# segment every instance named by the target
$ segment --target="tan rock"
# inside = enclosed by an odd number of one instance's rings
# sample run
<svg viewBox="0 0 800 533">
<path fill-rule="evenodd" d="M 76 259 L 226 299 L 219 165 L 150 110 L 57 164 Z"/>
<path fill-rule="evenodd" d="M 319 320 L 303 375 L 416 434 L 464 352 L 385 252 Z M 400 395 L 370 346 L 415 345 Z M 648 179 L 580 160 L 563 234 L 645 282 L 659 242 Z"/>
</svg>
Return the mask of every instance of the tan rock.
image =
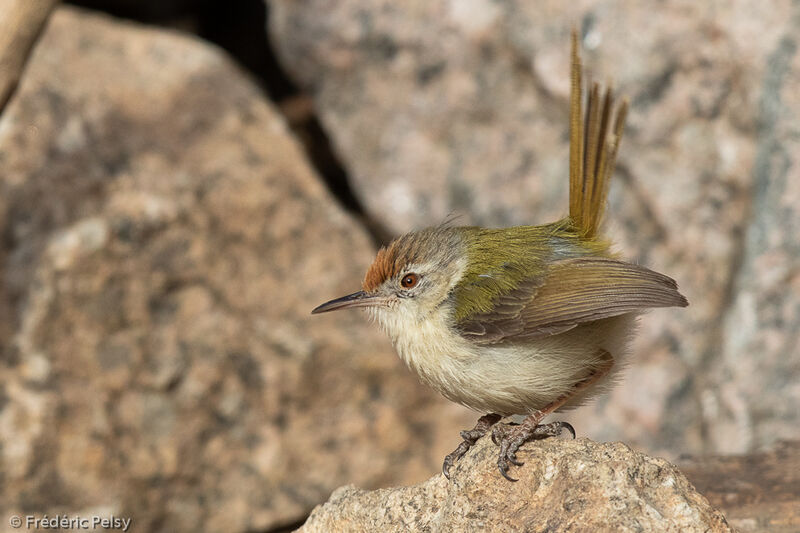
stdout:
<svg viewBox="0 0 800 533">
<path fill-rule="evenodd" d="M 301 520 L 337 486 L 351 481 L 367 486 L 418 482 L 440 468 L 442 456 L 457 444 L 456 430 L 469 424 L 474 416 L 433 396 L 404 368 L 382 335 L 356 313 L 313 318 L 308 314 L 317 303 L 357 288 L 374 251 L 365 232 L 338 207 L 307 163 L 284 123 L 259 91 L 221 52 L 192 39 L 63 8 L 56 12 L 28 64 L 21 85 L 0 119 L 0 219 L 2 274 L 0 308 L 0 514 L 93 514 L 97 509 L 132 518 L 136 531 L 228 531 L 265 530 Z"/>
<path fill-rule="evenodd" d="M 771 450 L 738 456 L 723 456 L 686 459 L 679 463 L 682 470 L 699 491 L 707 497 L 712 504 L 724 512 L 731 525 L 742 533 L 787 533 L 800 531 L 800 442 L 780 442 Z"/>
<path fill-rule="evenodd" d="M 2 111 L 19 79 L 29 53 L 55 5 L 57 0 L 0 0 L 0 112 Z"/>
<path fill-rule="evenodd" d="M 457 466 L 450 481 L 438 475 L 416 486 L 364 491 L 351 485 L 337 489 L 328 502 L 316 508 L 300 531 L 307 533 L 323 532 L 402 531 L 456 532 L 465 531 L 601 531 L 728 532 L 732 531 L 723 517 L 694 488 L 677 468 L 664 460 L 643 455 L 620 443 L 599 444 L 583 439 L 572 441 L 550 439 L 525 445 L 518 456 L 526 464 L 513 470 L 519 481 L 513 484 L 501 477 L 496 466 L 497 447 L 487 438 L 482 438 Z"/>
<path fill-rule="evenodd" d="M 581 23 L 585 63 L 594 79 L 612 78 L 618 91 L 631 99 L 631 111 L 610 201 L 609 231 L 625 256 L 675 277 L 692 305 L 686 310 L 659 310 L 644 318 L 628 375 L 611 396 L 571 417 L 579 431 L 599 440 L 619 440 L 672 457 L 687 452 L 741 453 L 783 438 L 800 438 L 799 346 L 800 192 L 799 163 L 800 95 L 800 6 L 784 0 L 765 8 L 755 0 L 734 3 L 670 2 L 657 5 L 619 1 L 546 2 L 488 1 L 365 2 L 360 0 L 291 2 L 271 0 L 270 30 L 286 67 L 311 92 L 321 119 L 352 178 L 355 191 L 372 215 L 398 233 L 440 222 L 453 211 L 464 215 L 458 222 L 493 225 L 548 222 L 567 213 L 567 117 L 569 30 Z"/>
</svg>

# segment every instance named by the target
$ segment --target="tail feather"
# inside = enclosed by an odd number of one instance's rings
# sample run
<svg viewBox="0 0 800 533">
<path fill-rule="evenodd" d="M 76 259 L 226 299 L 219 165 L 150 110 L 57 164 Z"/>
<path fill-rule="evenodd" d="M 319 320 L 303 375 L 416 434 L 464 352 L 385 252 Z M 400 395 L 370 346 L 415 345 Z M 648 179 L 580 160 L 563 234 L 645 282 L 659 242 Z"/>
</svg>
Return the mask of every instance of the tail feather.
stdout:
<svg viewBox="0 0 800 533">
<path fill-rule="evenodd" d="M 570 117 L 570 218 L 584 233 L 587 237 L 594 237 L 597 233 L 603 217 L 608 190 L 608 183 L 613 172 L 618 148 L 624 129 L 624 124 L 627 112 L 627 101 L 623 100 L 614 113 L 614 98 L 611 88 L 606 89 L 602 98 L 599 83 L 593 83 L 587 97 L 585 116 L 582 107 L 582 70 L 578 47 L 577 31 L 572 30 Z M 613 113 L 614 119 L 611 127 L 611 117 Z"/>
</svg>

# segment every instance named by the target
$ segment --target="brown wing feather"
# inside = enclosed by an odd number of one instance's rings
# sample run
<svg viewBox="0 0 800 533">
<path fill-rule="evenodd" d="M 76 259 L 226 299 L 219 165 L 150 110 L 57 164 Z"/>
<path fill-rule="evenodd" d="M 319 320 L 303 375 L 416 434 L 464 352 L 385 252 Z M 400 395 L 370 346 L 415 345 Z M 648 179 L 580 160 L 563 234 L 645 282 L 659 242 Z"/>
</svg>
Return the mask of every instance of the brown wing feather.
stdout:
<svg viewBox="0 0 800 533">
<path fill-rule="evenodd" d="M 532 278 L 521 283 L 519 287 L 510 293 L 499 297 L 496 301 L 490 313 L 481 313 L 473 316 L 459 324 L 459 329 L 462 335 L 486 343 L 496 342 L 506 337 L 520 334 L 523 330 L 524 322 L 519 319 L 523 310 L 530 302 L 543 283 L 543 279 Z"/>
<path fill-rule="evenodd" d="M 471 317 L 460 324 L 461 334 L 479 343 L 486 344 L 548 336 L 566 331 L 580 324 L 655 307 L 687 306 L 688 302 L 678 291 L 675 280 L 641 266 L 606 258 L 579 258 L 554 263 L 543 280 L 531 280 L 499 299 L 495 310 Z"/>
</svg>

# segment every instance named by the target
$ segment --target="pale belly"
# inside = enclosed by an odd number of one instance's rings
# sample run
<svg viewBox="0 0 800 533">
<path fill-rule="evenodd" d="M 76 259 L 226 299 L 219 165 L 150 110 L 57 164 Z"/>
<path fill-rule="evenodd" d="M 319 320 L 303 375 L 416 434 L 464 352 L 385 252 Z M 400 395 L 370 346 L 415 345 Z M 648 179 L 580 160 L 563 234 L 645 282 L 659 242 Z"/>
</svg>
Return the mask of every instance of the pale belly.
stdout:
<svg viewBox="0 0 800 533">
<path fill-rule="evenodd" d="M 403 328 L 404 334 L 391 337 L 400 356 L 421 379 L 449 399 L 483 413 L 496 413 L 505 415 L 530 413 L 543 408 L 565 395 L 573 395 L 574 386 L 608 363 L 603 352 L 611 353 L 615 363 L 612 371 L 608 376 L 569 400 L 561 409 L 567 409 L 579 405 L 609 386 L 622 366 L 630 338 L 635 328 L 636 316 L 625 315 L 579 326 L 565 333 L 515 344 L 493 345 L 475 345 L 432 320 L 413 329 Z"/>
</svg>

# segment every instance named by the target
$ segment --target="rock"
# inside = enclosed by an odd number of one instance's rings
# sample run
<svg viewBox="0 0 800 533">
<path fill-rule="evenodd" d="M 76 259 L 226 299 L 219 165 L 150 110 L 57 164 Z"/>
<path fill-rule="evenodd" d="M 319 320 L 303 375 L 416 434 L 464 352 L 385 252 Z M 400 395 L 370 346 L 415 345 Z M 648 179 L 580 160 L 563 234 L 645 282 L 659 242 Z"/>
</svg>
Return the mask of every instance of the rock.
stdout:
<svg viewBox="0 0 800 533">
<path fill-rule="evenodd" d="M 800 531 L 800 441 L 781 442 L 770 450 L 739 456 L 722 456 L 687 459 L 680 462 L 681 469 L 701 493 L 705 495 L 714 506 L 722 510 L 732 526 L 742 533 L 787 533 Z"/>
<path fill-rule="evenodd" d="M 651 5 L 593 0 L 580 5 L 561 2 L 430 1 L 413 3 L 309 0 L 298 2 L 270 1 L 270 32 L 285 66 L 310 93 L 335 148 L 351 174 L 355 192 L 374 217 L 398 233 L 440 222 L 452 212 L 461 213 L 464 224 L 504 225 L 547 222 L 565 214 L 567 203 L 567 105 L 570 26 L 581 22 L 584 61 L 594 79 L 613 79 L 618 92 L 631 98 L 631 110 L 610 200 L 608 227 L 624 256 L 675 277 L 692 305 L 686 310 L 660 310 L 644 318 L 627 377 L 611 396 L 571 417 L 578 430 L 600 440 L 618 439 L 672 458 L 682 453 L 743 453 L 782 438 L 800 438 L 800 390 L 798 289 L 800 265 L 800 145 L 800 56 L 797 52 L 800 23 L 800 4 L 781 1 L 765 11 L 755 0 L 725 7 L 703 3 L 665 5 L 654 18 Z"/>
<path fill-rule="evenodd" d="M 18 82 L 31 48 L 55 5 L 56 0 L 46 0 L 35 2 L 24 0 L 3 0 L 0 4 L 0 11 L 3 15 L 0 19 L 0 113 Z"/>
<path fill-rule="evenodd" d="M 328 502 L 316 508 L 300 531 L 305 533 L 339 531 L 425 531 L 438 532 L 461 531 L 639 531 L 732 532 L 723 516 L 700 495 L 677 468 L 664 460 L 637 453 L 622 443 L 599 444 L 585 439 L 570 441 L 551 439 L 525 445 L 518 456 L 526 464 L 512 471 L 520 480 L 514 484 L 501 477 L 496 466 L 497 448 L 489 438 L 483 438 L 457 465 L 449 482 L 440 474 L 416 486 L 364 491 L 351 485 L 337 489 Z"/>
<path fill-rule="evenodd" d="M 374 251 L 364 230 L 339 207 L 310 168 L 283 121 L 252 82 L 220 51 L 187 37 L 62 8 L 56 12 L 31 57 L 18 90 L 0 119 L 0 319 L 0 514 L 91 515 L 97 510 L 131 518 L 137 531 L 261 531 L 298 522 L 338 485 L 352 481 L 367 486 L 418 482 L 440 468 L 442 458 L 457 442 L 457 430 L 472 423 L 475 416 L 429 393 L 402 365 L 381 333 L 355 312 L 311 318 L 314 305 L 357 288 Z"/>
</svg>

